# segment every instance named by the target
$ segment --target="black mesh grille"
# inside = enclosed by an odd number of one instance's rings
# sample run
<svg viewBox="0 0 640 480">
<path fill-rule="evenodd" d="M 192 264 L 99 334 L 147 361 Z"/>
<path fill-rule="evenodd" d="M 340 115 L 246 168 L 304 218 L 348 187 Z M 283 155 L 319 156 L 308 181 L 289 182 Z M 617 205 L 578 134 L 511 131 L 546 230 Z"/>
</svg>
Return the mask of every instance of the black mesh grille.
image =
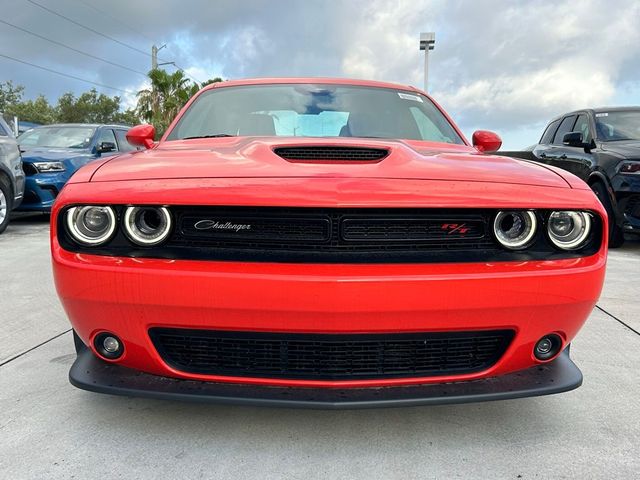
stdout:
<svg viewBox="0 0 640 480">
<path fill-rule="evenodd" d="M 514 335 L 512 330 L 460 332 L 438 332 L 403 334 L 293 334 L 219 331 L 184 329 L 153 328 L 150 332 L 151 339 L 164 361 L 172 367 L 185 372 L 214 375 L 302 379 L 367 379 L 430 376 L 470 373 L 483 370 L 495 364 L 504 353 Z"/>
<path fill-rule="evenodd" d="M 38 171 L 34 165 L 30 163 L 24 163 L 22 164 L 23 170 L 26 176 L 32 176 L 38 173 Z"/>
<path fill-rule="evenodd" d="M 321 261 L 325 257 L 334 261 L 363 262 L 416 261 L 414 254 L 496 248 L 490 229 L 490 212 L 481 211 L 406 209 L 365 209 L 220 207 L 214 208 L 174 207 L 178 228 L 167 244 L 171 247 L 208 249 L 220 259 L 269 260 L 282 261 L 283 256 L 290 261 L 304 260 L 301 256 L 310 255 Z"/>
<path fill-rule="evenodd" d="M 625 210 L 625 214 L 635 218 L 640 219 L 640 195 L 633 195 L 629 197 L 629 198 L 626 204 Z"/>
<path fill-rule="evenodd" d="M 388 150 L 376 148 L 352 147 L 317 147 L 281 147 L 274 149 L 275 154 L 289 161 L 379 161 L 388 155 Z"/>
</svg>

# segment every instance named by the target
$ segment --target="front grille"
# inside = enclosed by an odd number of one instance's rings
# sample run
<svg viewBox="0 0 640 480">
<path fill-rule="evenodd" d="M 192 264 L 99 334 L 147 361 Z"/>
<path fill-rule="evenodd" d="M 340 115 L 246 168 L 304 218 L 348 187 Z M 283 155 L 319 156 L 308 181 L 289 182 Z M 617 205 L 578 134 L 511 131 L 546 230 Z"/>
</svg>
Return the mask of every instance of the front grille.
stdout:
<svg viewBox="0 0 640 480">
<path fill-rule="evenodd" d="M 640 220 L 640 195 L 633 195 L 628 198 L 626 203 L 625 210 L 625 214 L 628 216 L 633 217 Z"/>
<path fill-rule="evenodd" d="M 259 261 L 375 263 L 438 261 L 437 254 L 466 251 L 493 250 L 497 248 L 491 232 L 491 211 L 467 210 L 313 208 L 241 207 L 176 207 L 171 208 L 178 226 L 167 243 L 167 248 L 189 249 L 216 259 Z"/>
<path fill-rule="evenodd" d="M 33 164 L 29 163 L 23 162 L 22 166 L 24 172 L 26 176 L 32 176 L 38 173 L 39 173 L 35 166 Z"/>
<path fill-rule="evenodd" d="M 274 153 L 282 158 L 291 161 L 299 161 L 303 162 L 308 161 L 343 161 L 347 162 L 354 161 L 380 161 L 388 155 L 388 150 L 377 148 L 351 147 L 309 146 L 311 147 L 281 147 L 274 149 Z"/>
<path fill-rule="evenodd" d="M 409 334 L 296 334 L 222 331 L 164 328 L 152 328 L 149 332 L 154 345 L 161 357 L 169 366 L 184 372 L 199 374 L 248 377 L 331 380 L 398 378 L 470 373 L 485 370 L 495 364 L 505 352 L 514 335 L 512 330 L 413 333 Z"/>
</svg>

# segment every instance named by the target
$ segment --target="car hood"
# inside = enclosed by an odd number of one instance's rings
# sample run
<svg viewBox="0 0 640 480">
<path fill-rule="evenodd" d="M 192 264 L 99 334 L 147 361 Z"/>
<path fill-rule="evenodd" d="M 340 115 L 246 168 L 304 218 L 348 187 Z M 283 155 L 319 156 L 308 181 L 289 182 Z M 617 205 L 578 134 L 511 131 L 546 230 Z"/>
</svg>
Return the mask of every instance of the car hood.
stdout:
<svg viewBox="0 0 640 480">
<path fill-rule="evenodd" d="M 625 158 L 631 158 L 636 159 L 640 158 L 640 141 L 616 141 L 614 142 L 608 142 L 602 144 L 602 149 L 608 152 L 613 152 L 611 153 L 617 154 Z"/>
<path fill-rule="evenodd" d="M 392 140 L 293 138 L 279 137 L 232 137 L 201 140 L 162 142 L 155 148 L 118 157 L 102 164 L 92 176 L 91 181 L 110 181 L 197 178 L 276 178 L 307 177 L 330 178 L 383 178 L 489 182 L 569 188 L 569 184 L 557 173 L 537 164 L 506 157 L 480 154 L 470 146 L 424 142 Z M 321 147 L 325 146 L 382 148 L 388 150 L 388 154 L 383 160 L 372 162 L 334 161 L 293 162 L 279 157 L 273 150 L 279 147 Z"/>
<path fill-rule="evenodd" d="M 83 157 L 88 157 L 92 156 L 88 149 L 73 149 L 47 148 L 39 147 L 37 148 L 23 148 L 22 159 L 27 162 L 52 161 L 61 161 L 72 158 Z"/>
</svg>

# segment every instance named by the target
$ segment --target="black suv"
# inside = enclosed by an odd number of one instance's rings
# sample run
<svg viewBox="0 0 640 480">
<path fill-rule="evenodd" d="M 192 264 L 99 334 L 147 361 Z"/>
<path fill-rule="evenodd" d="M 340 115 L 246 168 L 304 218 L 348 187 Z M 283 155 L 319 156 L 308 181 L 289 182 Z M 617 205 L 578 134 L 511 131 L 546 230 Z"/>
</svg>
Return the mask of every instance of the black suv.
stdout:
<svg viewBox="0 0 640 480">
<path fill-rule="evenodd" d="M 576 175 L 589 184 L 601 201 L 609 214 L 609 243 L 611 247 L 621 246 L 624 241 L 624 232 L 636 233 L 640 234 L 640 107 L 616 107 L 612 108 L 584 109 L 565 114 L 554 119 L 547 126 L 538 144 L 530 152 L 499 152 L 503 154 L 525 158 L 564 169 Z"/>
</svg>

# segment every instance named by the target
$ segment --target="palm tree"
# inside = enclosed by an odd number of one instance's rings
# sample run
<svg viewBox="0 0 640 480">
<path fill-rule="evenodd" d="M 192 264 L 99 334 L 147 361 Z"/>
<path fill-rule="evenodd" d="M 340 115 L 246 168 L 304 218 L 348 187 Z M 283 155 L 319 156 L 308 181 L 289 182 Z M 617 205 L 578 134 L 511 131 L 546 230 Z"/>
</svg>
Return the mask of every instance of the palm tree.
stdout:
<svg viewBox="0 0 640 480">
<path fill-rule="evenodd" d="M 148 75 L 151 81 L 150 88 L 139 91 L 137 95 L 138 99 L 137 109 L 139 116 L 156 127 L 158 134 L 162 134 L 179 111 L 192 95 L 193 91 L 199 89 L 198 85 L 191 82 L 181 70 L 170 74 L 160 69 L 155 69 L 150 71 Z"/>
</svg>

